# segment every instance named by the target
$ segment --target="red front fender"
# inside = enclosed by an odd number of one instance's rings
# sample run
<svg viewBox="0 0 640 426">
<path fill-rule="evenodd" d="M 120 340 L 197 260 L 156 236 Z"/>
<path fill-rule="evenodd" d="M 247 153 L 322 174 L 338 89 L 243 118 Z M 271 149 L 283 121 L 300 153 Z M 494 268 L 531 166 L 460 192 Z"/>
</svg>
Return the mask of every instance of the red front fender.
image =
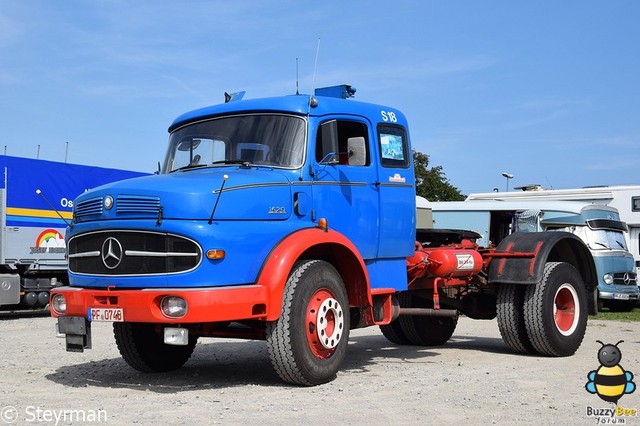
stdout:
<svg viewBox="0 0 640 426">
<path fill-rule="evenodd" d="M 371 298 L 368 274 L 363 260 L 358 250 L 348 238 L 336 231 L 317 228 L 307 228 L 288 235 L 272 250 L 262 267 L 257 280 L 257 284 L 268 289 L 268 305 L 267 320 L 272 321 L 277 319 L 281 315 L 284 289 L 289 275 L 296 261 L 300 259 L 323 259 L 334 265 L 341 275 L 346 287 L 351 305 L 371 305 Z"/>
</svg>

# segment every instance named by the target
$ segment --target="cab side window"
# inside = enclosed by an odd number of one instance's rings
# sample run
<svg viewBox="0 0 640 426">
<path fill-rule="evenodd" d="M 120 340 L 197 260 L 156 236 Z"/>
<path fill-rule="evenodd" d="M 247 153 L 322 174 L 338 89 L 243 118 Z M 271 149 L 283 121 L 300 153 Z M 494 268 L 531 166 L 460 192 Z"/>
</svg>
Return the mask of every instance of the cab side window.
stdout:
<svg viewBox="0 0 640 426">
<path fill-rule="evenodd" d="M 358 166 L 366 166 L 370 164 L 368 132 L 367 126 L 363 123 L 354 121 L 342 120 L 331 120 L 320 125 L 316 138 L 316 162 L 324 164 L 336 164 Z"/>
<path fill-rule="evenodd" d="M 408 147 L 408 143 L 406 131 L 402 126 L 382 124 L 377 127 L 378 133 L 378 139 L 380 154 L 380 159 L 382 167 L 397 168 L 408 168 L 412 159 Z"/>
</svg>

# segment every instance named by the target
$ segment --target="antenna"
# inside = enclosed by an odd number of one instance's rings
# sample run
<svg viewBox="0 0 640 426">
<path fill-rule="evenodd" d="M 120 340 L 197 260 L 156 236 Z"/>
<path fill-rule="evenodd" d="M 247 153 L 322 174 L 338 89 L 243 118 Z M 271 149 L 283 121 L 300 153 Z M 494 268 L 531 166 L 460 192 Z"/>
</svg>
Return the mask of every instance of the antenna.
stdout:
<svg viewBox="0 0 640 426">
<path fill-rule="evenodd" d="M 314 93 L 315 87 L 315 83 L 316 73 L 318 61 L 320 45 L 320 38 L 318 38 L 317 45 L 315 62 L 313 75 L 312 84 L 312 94 Z"/>
<path fill-rule="evenodd" d="M 309 101 L 308 105 L 307 116 L 309 116 L 312 107 L 315 108 L 318 104 L 317 100 L 315 97 L 315 80 L 318 61 L 320 44 L 320 38 L 318 38 L 316 51 L 316 55 L 313 74 L 312 81 L 312 88 L 311 93 L 309 97 Z"/>
<path fill-rule="evenodd" d="M 224 176 L 223 174 L 223 181 L 219 190 L 218 191 L 218 196 L 215 203 L 209 219 L 208 224 L 211 225 L 213 220 L 214 214 L 215 212 L 220 198 L 226 182 L 229 177 L 226 173 Z"/>
<path fill-rule="evenodd" d="M 36 194 L 42 197 L 46 202 L 55 212 L 65 223 L 68 227 L 73 227 L 73 224 L 71 223 L 65 218 L 62 215 L 56 208 L 44 195 L 40 189 L 36 189 Z"/>
<path fill-rule="evenodd" d="M 550 189 L 554 189 L 553 186 L 547 176 L 545 174 L 545 179 L 546 179 L 549 185 Z"/>
<path fill-rule="evenodd" d="M 296 57 L 296 95 L 299 95 L 299 76 L 298 61 L 298 57 Z"/>
</svg>

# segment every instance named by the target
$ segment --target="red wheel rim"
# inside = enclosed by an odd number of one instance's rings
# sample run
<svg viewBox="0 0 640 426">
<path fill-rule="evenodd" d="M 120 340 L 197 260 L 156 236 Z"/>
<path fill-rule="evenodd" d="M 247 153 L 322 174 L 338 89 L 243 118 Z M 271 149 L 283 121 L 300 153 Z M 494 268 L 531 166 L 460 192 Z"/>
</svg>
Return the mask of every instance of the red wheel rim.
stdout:
<svg viewBox="0 0 640 426">
<path fill-rule="evenodd" d="M 331 292 L 326 289 L 321 289 L 316 291 L 310 300 L 306 312 L 306 333 L 307 341 L 312 352 L 315 356 L 322 359 L 329 358 L 335 351 L 338 344 L 342 338 L 344 325 L 344 321 L 342 308 Z"/>
<path fill-rule="evenodd" d="M 563 284 L 556 292 L 554 300 L 554 318 L 555 324 L 560 333 L 567 336 L 572 334 L 575 330 L 577 326 L 579 315 L 579 304 L 576 291 L 570 284 Z"/>
</svg>

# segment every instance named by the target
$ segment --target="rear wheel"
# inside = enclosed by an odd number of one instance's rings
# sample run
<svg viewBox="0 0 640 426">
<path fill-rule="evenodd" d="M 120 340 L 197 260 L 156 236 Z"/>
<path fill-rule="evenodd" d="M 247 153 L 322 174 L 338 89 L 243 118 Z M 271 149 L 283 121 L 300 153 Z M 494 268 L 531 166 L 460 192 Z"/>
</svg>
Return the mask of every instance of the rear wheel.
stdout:
<svg viewBox="0 0 640 426">
<path fill-rule="evenodd" d="M 399 318 L 386 325 L 381 325 L 380 329 L 385 338 L 391 342 L 396 344 L 403 345 L 410 345 L 411 341 L 407 338 L 404 332 L 400 323 L 400 319 Z M 408 293 L 399 293 L 397 297 L 400 306 L 407 306 L 408 300 Z"/>
<path fill-rule="evenodd" d="M 515 285 L 503 284 L 498 287 L 497 296 L 497 321 L 500 333 L 505 344 L 514 351 L 521 353 L 533 353 L 535 350 L 529 339 L 525 325 L 524 312 L 524 299 L 527 286 L 523 285 Z"/>
<path fill-rule="evenodd" d="M 455 330 L 457 324 L 458 316 L 452 317 L 418 316 L 419 315 L 401 315 L 398 319 L 402 330 L 407 339 L 411 344 L 423 346 L 439 346 L 445 344 L 450 338 Z M 407 306 L 414 308 L 433 308 L 433 302 L 428 299 L 415 296 L 410 293 L 405 293 L 408 300 Z"/>
<path fill-rule="evenodd" d="M 318 260 L 297 262 L 286 284 L 282 312 L 278 320 L 267 324 L 267 340 L 271 361 L 277 373 L 284 381 L 294 384 L 310 386 L 327 382 L 335 378 L 345 356 L 349 335 L 348 297 L 340 276 L 333 266 L 326 262 Z"/>
<path fill-rule="evenodd" d="M 168 345 L 164 343 L 162 334 L 156 330 L 156 324 L 144 323 L 137 323 L 115 322 L 113 326 L 116 343 L 120 353 L 126 362 L 135 369 L 142 372 L 163 372 L 178 369 L 190 358 L 197 342 L 197 336 L 190 335 L 188 344 L 184 346 Z"/>
<path fill-rule="evenodd" d="M 545 264 L 542 281 L 536 285 L 530 286 L 526 289 L 524 308 L 526 329 L 533 347 L 541 354 L 555 356 L 565 356 L 572 355 L 578 348 L 583 340 L 586 329 L 587 317 L 587 302 L 585 286 L 579 274 L 573 266 L 567 263 L 555 262 Z"/>
<path fill-rule="evenodd" d="M 407 345 L 412 344 L 405 335 L 400 325 L 399 319 L 397 319 L 386 325 L 381 325 L 380 329 L 385 338 L 391 342 L 400 345 Z"/>
</svg>

